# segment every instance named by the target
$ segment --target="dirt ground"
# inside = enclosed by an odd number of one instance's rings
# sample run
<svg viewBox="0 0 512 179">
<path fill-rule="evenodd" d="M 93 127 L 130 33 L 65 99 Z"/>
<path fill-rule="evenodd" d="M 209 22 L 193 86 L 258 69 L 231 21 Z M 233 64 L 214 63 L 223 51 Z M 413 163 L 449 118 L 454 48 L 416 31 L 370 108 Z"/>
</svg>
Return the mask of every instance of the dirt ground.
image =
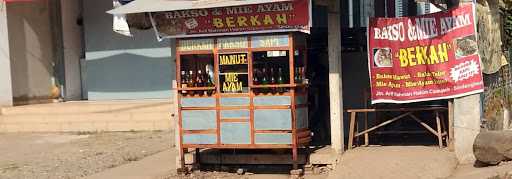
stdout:
<svg viewBox="0 0 512 179">
<path fill-rule="evenodd" d="M 494 166 L 480 167 L 475 167 L 472 165 L 459 165 L 453 174 L 448 178 L 451 179 L 508 179 L 512 178 L 512 162 L 503 162 L 498 165 Z M 511 178 L 504 177 L 507 176 Z"/>
<path fill-rule="evenodd" d="M 451 175 L 457 166 L 457 160 L 453 153 L 437 147 L 411 146 L 389 146 L 387 147 L 359 147 L 347 152 L 343 155 L 339 166 L 334 171 L 329 174 L 329 178 L 335 179 L 342 178 L 373 179 L 379 178 L 388 179 L 430 179 L 445 178 Z"/>
<path fill-rule="evenodd" d="M 72 179 L 84 177 L 101 171 L 134 161 L 170 148 L 174 138 L 169 131 L 164 132 L 128 132 L 106 133 L 70 133 L 66 134 L 58 133 L 39 134 L 35 133 L 22 133 L 0 134 L 0 178 L 19 179 L 29 179 L 33 178 L 44 179 Z"/>
</svg>

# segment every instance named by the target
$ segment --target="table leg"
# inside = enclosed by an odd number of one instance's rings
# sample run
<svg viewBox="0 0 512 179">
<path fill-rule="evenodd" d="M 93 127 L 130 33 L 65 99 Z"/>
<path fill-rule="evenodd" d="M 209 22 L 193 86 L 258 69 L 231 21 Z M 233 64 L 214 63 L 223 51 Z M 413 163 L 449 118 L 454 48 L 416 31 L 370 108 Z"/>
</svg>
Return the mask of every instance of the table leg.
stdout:
<svg viewBox="0 0 512 179">
<path fill-rule="evenodd" d="M 440 149 L 441 148 L 443 147 L 442 132 L 441 126 L 441 122 L 440 118 L 439 113 L 438 111 L 435 111 L 436 120 L 437 128 L 437 135 Z"/>
<path fill-rule="evenodd" d="M 352 149 L 353 142 L 354 138 L 354 128 L 356 116 L 356 112 L 351 112 L 350 126 L 349 131 L 349 135 L 348 148 L 349 150 Z"/>
<path fill-rule="evenodd" d="M 363 145 L 368 146 L 369 146 L 369 133 L 365 133 L 364 136 L 365 144 Z M 368 128 L 368 116 L 366 112 L 365 115 L 365 122 L 364 127 L 365 125 L 365 130 L 369 129 Z"/>
</svg>

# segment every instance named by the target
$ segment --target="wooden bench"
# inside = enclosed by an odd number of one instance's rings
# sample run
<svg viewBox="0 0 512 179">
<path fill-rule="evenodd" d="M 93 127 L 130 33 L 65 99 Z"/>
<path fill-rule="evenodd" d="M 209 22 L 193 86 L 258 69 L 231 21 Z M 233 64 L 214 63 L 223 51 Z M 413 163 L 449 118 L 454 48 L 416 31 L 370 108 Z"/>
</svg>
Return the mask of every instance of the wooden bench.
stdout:
<svg viewBox="0 0 512 179">
<path fill-rule="evenodd" d="M 443 137 L 446 136 L 446 143 L 449 144 L 449 138 L 448 136 L 450 128 L 446 129 L 443 119 L 442 115 L 440 115 L 440 112 L 448 110 L 448 107 L 435 106 L 433 107 L 428 107 L 406 108 L 394 108 L 380 109 L 373 108 L 351 109 L 347 110 L 348 113 L 350 113 L 350 124 L 349 135 L 348 148 L 349 150 L 353 148 L 354 138 L 364 135 L 365 145 L 369 145 L 369 133 L 377 129 L 399 120 L 409 117 L 420 124 L 422 126 L 437 137 L 439 143 L 439 147 L 442 148 L 443 146 Z M 383 112 L 401 112 L 401 114 L 397 116 L 390 119 L 384 121 L 370 128 L 365 127 L 365 130 L 361 132 L 356 131 L 355 127 L 357 118 L 357 113 L 372 113 Z M 436 129 L 434 129 L 424 122 L 414 114 L 416 112 L 430 112 L 434 113 L 436 125 Z M 447 131 L 442 131 L 444 127 Z M 364 122 L 367 123 L 367 121 Z"/>
</svg>

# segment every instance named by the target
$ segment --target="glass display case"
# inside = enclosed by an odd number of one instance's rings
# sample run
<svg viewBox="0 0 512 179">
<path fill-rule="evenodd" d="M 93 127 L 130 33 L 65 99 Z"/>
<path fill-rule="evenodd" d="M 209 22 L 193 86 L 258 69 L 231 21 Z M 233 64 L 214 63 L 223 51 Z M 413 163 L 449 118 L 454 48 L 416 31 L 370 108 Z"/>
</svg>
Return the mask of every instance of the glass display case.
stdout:
<svg viewBox="0 0 512 179">
<path fill-rule="evenodd" d="M 190 148 L 229 148 L 244 149 L 287 148 L 291 149 L 294 161 L 297 161 L 297 149 L 308 144 L 311 139 L 310 132 L 308 128 L 307 87 L 308 81 L 305 77 L 307 55 L 306 40 L 306 35 L 299 33 L 287 33 L 283 34 L 260 34 L 254 35 L 214 37 L 177 40 L 177 75 L 179 98 L 179 128 L 182 150 Z"/>
</svg>

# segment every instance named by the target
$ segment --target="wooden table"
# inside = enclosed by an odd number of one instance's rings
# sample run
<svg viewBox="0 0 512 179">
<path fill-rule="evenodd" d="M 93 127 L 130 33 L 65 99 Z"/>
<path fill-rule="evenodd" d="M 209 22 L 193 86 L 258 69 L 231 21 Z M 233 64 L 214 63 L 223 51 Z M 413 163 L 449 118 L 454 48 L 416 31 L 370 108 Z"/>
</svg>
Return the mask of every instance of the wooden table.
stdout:
<svg viewBox="0 0 512 179">
<path fill-rule="evenodd" d="M 443 137 L 449 135 L 447 134 L 451 132 L 443 131 L 443 126 L 445 126 L 442 120 L 443 117 L 438 113 L 448 110 L 448 108 L 444 107 L 420 107 L 416 108 L 398 108 L 378 109 L 372 108 L 354 109 L 350 109 L 346 111 L 350 114 L 350 124 L 349 135 L 348 148 L 349 150 L 353 148 L 353 144 L 354 138 L 365 135 L 365 145 L 369 145 L 369 139 L 368 134 L 373 131 L 381 127 L 385 126 L 398 120 L 403 119 L 408 116 L 411 118 L 437 137 L 439 143 L 439 147 L 442 148 L 443 146 Z M 360 132 L 355 131 L 356 119 L 357 113 L 370 113 L 373 112 L 403 112 L 399 115 L 374 126 L 368 129 L 367 126 L 364 131 Z M 433 112 L 435 116 L 436 126 L 437 130 L 434 129 L 420 119 L 414 115 L 414 112 L 421 112 L 419 111 L 429 112 Z M 449 137 L 446 137 L 446 143 L 448 143 Z"/>
</svg>

